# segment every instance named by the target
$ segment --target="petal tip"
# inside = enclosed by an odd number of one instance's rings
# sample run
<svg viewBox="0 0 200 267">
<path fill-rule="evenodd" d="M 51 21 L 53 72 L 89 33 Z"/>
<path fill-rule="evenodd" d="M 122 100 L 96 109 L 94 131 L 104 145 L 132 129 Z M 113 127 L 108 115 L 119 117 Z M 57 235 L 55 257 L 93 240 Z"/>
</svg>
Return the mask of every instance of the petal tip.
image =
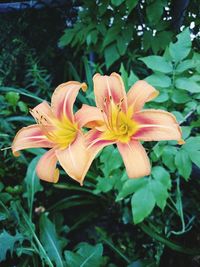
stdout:
<svg viewBox="0 0 200 267">
<path fill-rule="evenodd" d="M 53 181 L 53 183 L 57 183 L 59 179 L 59 170 L 57 167 L 54 172 Z"/>
<path fill-rule="evenodd" d="M 178 142 L 179 145 L 184 145 L 185 143 L 186 142 L 182 139 L 178 140 Z"/>
<path fill-rule="evenodd" d="M 81 88 L 85 93 L 87 91 L 87 87 L 88 88 L 86 83 L 85 82 L 81 84 Z"/>
</svg>

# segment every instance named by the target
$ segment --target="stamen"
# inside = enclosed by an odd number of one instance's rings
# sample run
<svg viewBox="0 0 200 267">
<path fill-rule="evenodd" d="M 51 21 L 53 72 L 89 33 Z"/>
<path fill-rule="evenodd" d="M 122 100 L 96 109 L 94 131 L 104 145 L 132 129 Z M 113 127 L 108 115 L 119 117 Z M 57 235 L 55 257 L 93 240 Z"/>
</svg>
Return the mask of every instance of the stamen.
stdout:
<svg viewBox="0 0 200 267">
<path fill-rule="evenodd" d="M 111 129 L 109 123 L 103 110 L 102 108 L 101 110 L 100 110 L 102 114 L 103 120 L 105 124 L 108 129 Z"/>
</svg>

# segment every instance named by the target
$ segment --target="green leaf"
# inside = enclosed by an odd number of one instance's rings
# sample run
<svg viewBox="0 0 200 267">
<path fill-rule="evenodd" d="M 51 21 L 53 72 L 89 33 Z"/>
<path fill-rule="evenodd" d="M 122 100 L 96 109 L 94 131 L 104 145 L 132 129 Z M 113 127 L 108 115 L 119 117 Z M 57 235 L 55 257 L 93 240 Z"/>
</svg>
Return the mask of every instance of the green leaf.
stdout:
<svg viewBox="0 0 200 267">
<path fill-rule="evenodd" d="M 149 190 L 149 185 L 147 182 L 146 186 L 145 186 L 140 189 L 136 191 L 131 200 L 132 212 L 133 216 L 133 220 L 135 224 L 142 222 L 146 216 L 147 217 L 150 214 L 154 207 L 156 203 L 155 198 L 152 192 L 152 191 Z"/>
<path fill-rule="evenodd" d="M 191 137 L 187 139 L 185 144 L 181 147 L 189 153 L 194 153 L 192 152 L 200 150 L 200 136 L 196 136 L 198 137 Z"/>
<path fill-rule="evenodd" d="M 13 92 L 7 92 L 5 97 L 6 99 L 9 103 L 10 104 L 13 106 L 16 106 L 18 101 L 19 101 L 20 98 L 19 93 Z"/>
<path fill-rule="evenodd" d="M 51 222 L 45 214 L 42 214 L 41 218 L 40 216 L 40 223 L 39 221 L 40 229 L 40 238 L 43 245 L 50 259 L 55 262 L 56 266 L 61 267 L 63 267 L 62 254 L 61 247 L 55 228 L 54 224 Z"/>
<path fill-rule="evenodd" d="M 192 162 L 200 168 L 200 138 L 199 136 L 197 137 L 191 137 L 187 139 L 185 144 L 182 147 L 185 152 L 186 150 L 186 154 L 187 152 Z"/>
<path fill-rule="evenodd" d="M 166 205 L 166 202 L 168 195 L 167 189 L 164 187 L 162 183 L 157 180 L 153 180 L 153 178 L 150 182 L 150 185 L 149 185 L 153 194 L 157 205 L 163 210 Z"/>
<path fill-rule="evenodd" d="M 76 34 L 76 31 L 73 29 L 67 29 L 60 39 L 58 45 L 59 47 L 63 47 L 66 46 L 71 43 Z"/>
<path fill-rule="evenodd" d="M 185 71 L 190 69 L 195 68 L 194 60 L 189 59 L 184 61 L 183 61 L 178 64 L 175 71 L 177 72 L 175 73 L 181 73 Z"/>
<path fill-rule="evenodd" d="M 171 187 L 171 184 L 170 175 L 168 171 L 164 168 L 160 166 L 157 166 L 152 169 L 152 177 L 156 180 L 160 182 L 165 187 L 168 189 L 172 188 Z"/>
<path fill-rule="evenodd" d="M 102 166 L 101 168 L 105 176 L 109 176 L 113 171 L 118 169 L 118 168 L 122 166 L 122 159 L 119 153 L 118 149 L 116 149 L 112 146 L 107 146 L 103 151 L 100 156 L 100 160 L 102 164 Z"/>
<path fill-rule="evenodd" d="M 184 149 L 180 149 L 177 153 L 175 157 L 175 163 L 181 176 L 182 176 L 187 180 L 189 179 L 192 169 L 192 164 L 188 154 Z"/>
<path fill-rule="evenodd" d="M 32 214 L 32 209 L 34 198 L 35 193 L 42 191 L 43 187 L 41 186 L 40 181 L 36 173 L 36 167 L 39 160 L 41 156 L 38 156 L 34 158 L 30 163 L 27 170 L 25 179 L 24 180 L 26 188 L 26 190 L 24 194 L 24 197 L 27 197 L 28 201 L 28 205 L 31 212 Z"/>
<path fill-rule="evenodd" d="M 175 62 L 178 62 L 182 60 L 187 57 L 190 52 L 191 48 L 191 43 L 190 32 L 189 28 L 186 28 L 184 31 L 177 35 L 177 42 L 173 43 L 170 43 L 169 48 L 169 52 L 172 58 Z"/>
<path fill-rule="evenodd" d="M 146 78 L 144 79 L 153 86 L 157 87 L 166 88 L 171 86 L 171 79 L 167 76 L 163 74 L 159 73 L 155 74 L 153 74 L 149 76 Z"/>
<path fill-rule="evenodd" d="M 141 188 L 143 188 L 148 182 L 149 181 L 145 178 L 139 178 L 137 179 L 128 179 L 123 185 L 123 186 L 116 199 L 116 201 L 119 201 L 123 199 L 131 194 L 132 194 Z"/>
<path fill-rule="evenodd" d="M 146 14 L 149 21 L 150 22 L 153 24 L 159 23 L 158 22 L 160 19 L 162 15 L 164 8 L 163 10 L 163 5 L 162 1 L 156 1 L 152 3 L 147 6 L 146 10 Z"/>
<path fill-rule="evenodd" d="M 128 78 L 128 88 L 130 88 L 135 82 L 139 80 L 140 79 L 136 76 L 138 75 L 134 75 L 136 74 L 131 70 L 130 74 Z"/>
<path fill-rule="evenodd" d="M 194 152 L 189 154 L 191 161 L 200 168 L 200 151 L 194 151 Z"/>
<path fill-rule="evenodd" d="M 101 192 L 105 192 L 104 193 L 111 191 L 109 190 L 112 190 L 113 186 L 113 183 L 112 178 L 108 177 L 109 178 L 105 177 L 107 178 L 98 177 L 97 179 L 98 183 L 97 183 L 95 192 L 97 193 Z"/>
<path fill-rule="evenodd" d="M 98 244 L 94 246 L 91 245 L 87 243 L 81 243 L 80 245 L 79 243 L 78 249 L 76 253 L 70 251 L 66 251 L 64 252 L 66 261 L 67 262 L 67 266 L 72 267 L 94 267 L 92 266 L 98 267 L 102 266 L 103 258 L 102 256 L 103 252 L 103 248 L 102 244 Z"/>
<path fill-rule="evenodd" d="M 106 64 L 107 69 L 115 62 L 120 58 L 120 55 L 117 49 L 115 44 L 112 44 L 105 48 L 104 53 Z"/>
<path fill-rule="evenodd" d="M 120 31 L 120 28 L 118 24 L 117 26 L 113 26 L 110 28 L 108 30 L 104 39 L 102 46 L 102 48 L 104 48 L 109 45 L 113 42 L 116 41 L 116 35 L 117 37 Z"/>
<path fill-rule="evenodd" d="M 191 80 L 191 79 L 183 77 L 176 79 L 175 82 L 175 86 L 180 89 L 185 90 L 186 90 L 191 93 L 200 93 L 200 85 L 196 82 Z"/>
<path fill-rule="evenodd" d="M 175 171 L 176 166 L 175 165 L 175 156 L 177 152 L 177 148 L 173 146 L 165 146 L 163 152 L 162 156 L 162 160 L 166 167 L 168 167 L 171 171 Z"/>
<path fill-rule="evenodd" d="M 172 63 L 167 61 L 164 57 L 158 56 L 152 55 L 154 56 L 150 56 L 141 58 L 138 59 L 144 62 L 146 66 L 154 71 L 157 71 L 163 73 L 169 73 L 173 71 L 173 68 Z"/>
<path fill-rule="evenodd" d="M 175 89 L 173 92 L 173 93 L 171 97 L 172 101 L 175 103 L 180 104 L 185 103 L 191 100 L 190 99 L 190 98 L 187 92 L 182 91 L 178 90 Z"/>
<path fill-rule="evenodd" d="M 114 6 L 118 6 L 122 4 L 125 0 L 111 0 L 111 2 Z"/>
<path fill-rule="evenodd" d="M 3 230 L 0 235 L 0 262 L 5 260 L 6 258 L 7 252 L 10 251 L 11 255 L 12 255 L 14 248 L 14 247 L 16 243 L 20 243 L 21 244 L 23 242 L 24 238 L 21 234 L 17 232 L 16 235 L 10 235 L 7 231 Z"/>
<path fill-rule="evenodd" d="M 128 91 L 129 87 L 128 89 L 128 74 L 124 67 L 123 63 L 121 63 L 120 68 L 120 70 L 119 70 L 121 74 L 122 78 L 123 81 L 125 86 L 125 90 Z"/>
<path fill-rule="evenodd" d="M 162 103 L 168 100 L 169 98 L 169 94 L 167 92 L 163 92 L 161 91 L 158 96 L 154 99 L 151 101 L 158 103 Z"/>
<path fill-rule="evenodd" d="M 129 13 L 135 8 L 138 3 L 138 0 L 126 0 L 126 3 L 128 10 Z"/>
</svg>

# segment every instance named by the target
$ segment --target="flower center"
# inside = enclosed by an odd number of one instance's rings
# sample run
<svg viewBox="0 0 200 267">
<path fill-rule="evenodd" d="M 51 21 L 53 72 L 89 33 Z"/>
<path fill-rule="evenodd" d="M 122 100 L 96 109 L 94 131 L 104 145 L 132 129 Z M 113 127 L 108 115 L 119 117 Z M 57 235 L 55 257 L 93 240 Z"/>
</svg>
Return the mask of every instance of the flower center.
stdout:
<svg viewBox="0 0 200 267">
<path fill-rule="evenodd" d="M 56 144 L 57 144 L 60 149 L 64 149 L 68 147 L 74 140 L 76 138 L 77 130 L 78 132 L 78 127 L 76 123 L 72 123 L 68 118 L 63 116 L 64 117 L 60 120 L 55 120 L 53 124 L 53 128 L 46 133 L 47 138 Z"/>
<path fill-rule="evenodd" d="M 67 117 L 63 115 L 63 117 L 59 120 L 55 118 L 50 117 L 46 114 L 42 114 L 37 110 L 30 110 L 31 114 L 33 115 L 36 120 L 37 123 L 39 124 L 44 135 L 57 146 L 61 149 L 65 149 L 66 148 L 75 140 L 77 133 L 78 129 L 78 125 L 77 124 L 70 121 Z"/>
<path fill-rule="evenodd" d="M 104 133 L 104 138 L 108 140 L 115 140 L 119 141 L 123 143 L 128 143 L 133 135 L 138 131 L 138 123 L 132 119 L 132 110 L 128 108 L 127 112 L 122 112 L 120 104 L 116 105 L 114 104 L 112 100 L 111 101 L 109 105 L 109 109 L 107 113 L 106 114 L 102 111 L 104 117 L 104 121 L 106 126 L 106 130 Z M 123 101 L 119 102 L 122 103 L 122 102 Z"/>
</svg>

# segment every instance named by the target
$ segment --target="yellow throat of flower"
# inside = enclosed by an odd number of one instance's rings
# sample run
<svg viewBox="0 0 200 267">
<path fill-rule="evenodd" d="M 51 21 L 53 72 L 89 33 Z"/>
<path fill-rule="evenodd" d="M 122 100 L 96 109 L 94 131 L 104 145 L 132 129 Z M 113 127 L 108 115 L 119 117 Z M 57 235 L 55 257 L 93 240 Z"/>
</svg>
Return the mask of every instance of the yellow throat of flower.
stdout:
<svg viewBox="0 0 200 267">
<path fill-rule="evenodd" d="M 116 105 L 111 101 L 110 105 L 109 106 L 109 111 L 106 117 L 106 119 L 104 115 L 104 119 L 106 126 L 106 130 L 103 137 L 107 140 L 116 140 L 123 143 L 128 143 L 133 135 L 138 131 L 138 123 L 132 119 L 132 117 L 133 113 L 131 108 L 128 109 L 126 113 L 122 111 L 120 105 Z"/>
<path fill-rule="evenodd" d="M 78 129 L 78 127 L 76 123 L 72 123 L 67 117 L 63 116 L 61 120 L 56 120 L 54 123 L 54 128 L 53 130 L 48 132 L 47 137 L 50 140 L 56 144 L 57 144 L 60 149 L 64 149 L 68 147 L 74 140 L 76 137 Z"/>
</svg>

